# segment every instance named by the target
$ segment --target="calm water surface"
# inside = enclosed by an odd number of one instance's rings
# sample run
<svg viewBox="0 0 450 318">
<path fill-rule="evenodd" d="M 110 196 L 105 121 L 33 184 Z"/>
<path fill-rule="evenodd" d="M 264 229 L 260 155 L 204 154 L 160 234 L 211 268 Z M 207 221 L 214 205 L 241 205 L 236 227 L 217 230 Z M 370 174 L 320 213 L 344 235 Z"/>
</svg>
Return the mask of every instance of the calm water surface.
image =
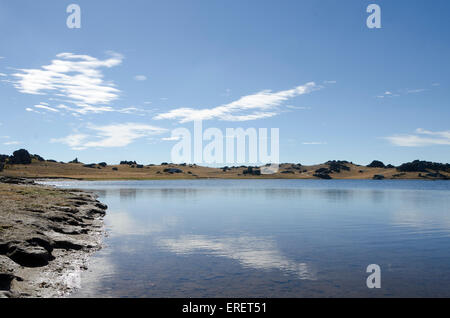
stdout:
<svg viewBox="0 0 450 318">
<path fill-rule="evenodd" d="M 450 182 L 337 180 L 204 180 L 194 181 L 180 180 L 176 181 L 46 182 L 57 186 L 94 190 L 109 207 L 105 220 L 108 235 L 105 239 L 106 247 L 93 256 L 88 270 L 83 273 L 80 288 L 74 297 L 331 297 L 450 296 Z M 366 266 L 377 263 L 381 268 L 381 289 L 375 290 L 366 288 Z"/>
</svg>

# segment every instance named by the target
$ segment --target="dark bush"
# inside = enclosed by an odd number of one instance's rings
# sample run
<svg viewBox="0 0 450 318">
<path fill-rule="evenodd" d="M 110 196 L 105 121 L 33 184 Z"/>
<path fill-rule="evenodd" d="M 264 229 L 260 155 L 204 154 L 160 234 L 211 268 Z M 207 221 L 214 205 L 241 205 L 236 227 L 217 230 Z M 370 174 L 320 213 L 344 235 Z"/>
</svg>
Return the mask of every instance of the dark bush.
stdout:
<svg viewBox="0 0 450 318">
<path fill-rule="evenodd" d="M 98 163 L 99 166 L 104 168 L 105 166 L 106 168 L 107 164 L 106 162 L 102 162 Z"/>
</svg>

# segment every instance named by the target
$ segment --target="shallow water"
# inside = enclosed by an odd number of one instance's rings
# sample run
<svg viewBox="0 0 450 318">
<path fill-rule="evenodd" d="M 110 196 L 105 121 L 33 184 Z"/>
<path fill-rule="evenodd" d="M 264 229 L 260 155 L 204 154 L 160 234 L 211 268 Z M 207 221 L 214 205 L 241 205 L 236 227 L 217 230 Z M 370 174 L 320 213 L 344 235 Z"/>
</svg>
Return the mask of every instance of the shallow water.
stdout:
<svg viewBox="0 0 450 318">
<path fill-rule="evenodd" d="M 441 181 L 303 180 L 178 180 L 164 181 L 45 182 L 57 186 L 94 190 L 109 207 L 105 220 L 108 235 L 105 239 L 106 247 L 93 256 L 88 270 L 82 274 L 81 289 L 74 293 L 75 297 L 351 297 L 413 297 L 450 296 L 450 181 Z M 381 268 L 381 289 L 368 289 L 366 285 L 366 266 L 377 263 Z"/>
</svg>

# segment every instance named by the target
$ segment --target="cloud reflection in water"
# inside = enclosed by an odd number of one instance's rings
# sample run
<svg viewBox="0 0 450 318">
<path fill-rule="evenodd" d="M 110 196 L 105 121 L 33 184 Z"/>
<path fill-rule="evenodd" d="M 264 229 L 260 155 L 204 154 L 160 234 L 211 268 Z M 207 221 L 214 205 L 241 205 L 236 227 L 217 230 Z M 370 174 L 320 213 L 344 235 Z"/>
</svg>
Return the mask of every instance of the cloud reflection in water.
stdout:
<svg viewBox="0 0 450 318">
<path fill-rule="evenodd" d="M 282 255 L 278 250 L 274 242 L 269 239 L 256 237 L 244 236 L 233 238 L 212 238 L 202 235 L 186 235 L 176 239 L 159 239 L 159 246 L 176 254 L 191 254 L 201 252 L 206 252 L 211 255 L 233 259 L 238 261 L 242 266 L 262 270 L 271 270 L 275 269 L 296 275 L 299 279 L 306 280 L 315 280 L 316 278 L 308 264 L 293 261 Z"/>
</svg>

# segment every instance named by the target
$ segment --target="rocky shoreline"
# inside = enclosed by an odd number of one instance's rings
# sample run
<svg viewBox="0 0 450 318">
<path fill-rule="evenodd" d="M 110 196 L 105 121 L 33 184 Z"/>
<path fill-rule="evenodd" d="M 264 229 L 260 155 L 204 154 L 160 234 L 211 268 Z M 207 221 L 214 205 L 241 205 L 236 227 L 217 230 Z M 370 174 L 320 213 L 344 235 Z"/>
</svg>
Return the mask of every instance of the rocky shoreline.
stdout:
<svg viewBox="0 0 450 318">
<path fill-rule="evenodd" d="M 88 258 L 94 252 L 101 248 L 104 234 L 103 219 L 107 206 L 98 201 L 95 195 L 89 192 L 71 189 L 61 189 L 35 184 L 34 181 L 17 178 L 0 177 L 0 297 L 64 297 L 80 287 L 80 276 L 82 271 L 87 269 Z"/>
</svg>

